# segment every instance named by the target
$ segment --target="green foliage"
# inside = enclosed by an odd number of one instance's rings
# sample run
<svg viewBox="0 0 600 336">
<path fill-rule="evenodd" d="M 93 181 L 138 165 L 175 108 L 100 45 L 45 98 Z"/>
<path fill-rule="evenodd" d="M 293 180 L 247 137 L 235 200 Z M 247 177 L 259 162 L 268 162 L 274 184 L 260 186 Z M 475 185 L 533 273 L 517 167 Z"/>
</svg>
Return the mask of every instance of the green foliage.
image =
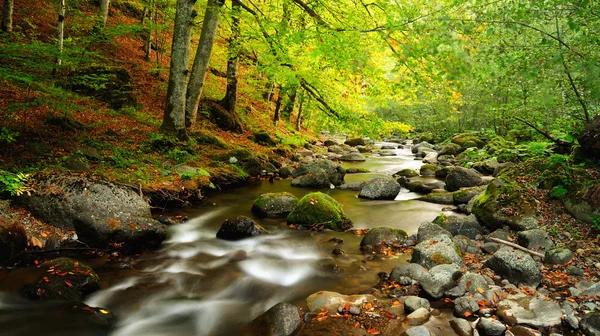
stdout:
<svg viewBox="0 0 600 336">
<path fill-rule="evenodd" d="M 115 148 L 115 149 L 111 158 L 111 164 L 116 168 L 127 168 L 131 165 L 135 164 L 137 162 L 133 155 L 131 151 L 121 148 Z"/>
<path fill-rule="evenodd" d="M 527 151 L 530 155 L 535 156 L 550 155 L 552 152 L 548 147 L 552 145 L 552 143 L 544 142 L 530 142 L 526 145 Z"/>
<path fill-rule="evenodd" d="M 20 134 L 19 132 L 15 131 L 13 131 L 3 126 L 0 130 L 0 143 L 2 142 L 11 143 L 15 141 L 16 141 L 16 139 Z"/>
<path fill-rule="evenodd" d="M 13 173 L 4 170 L 0 170 L 0 191 L 7 192 L 13 196 L 20 196 L 25 193 L 29 195 L 33 190 L 28 185 L 29 174 L 25 174 L 21 172 Z"/>
<path fill-rule="evenodd" d="M 561 185 L 556 185 L 558 186 L 553 187 L 551 191 L 550 192 L 550 197 L 552 198 L 559 199 L 566 195 L 568 192 L 568 190 L 563 187 L 565 186 Z"/>
<path fill-rule="evenodd" d="M 248 173 L 241 167 L 236 164 L 229 164 L 229 165 L 240 178 L 245 179 L 249 178 L 250 176 L 250 174 Z"/>
<path fill-rule="evenodd" d="M 190 153 L 184 150 L 176 149 L 173 149 L 169 150 L 166 156 L 167 158 L 175 161 L 180 164 L 182 164 L 188 161 L 191 157 Z"/>
<path fill-rule="evenodd" d="M 282 145 L 288 145 L 294 148 L 301 147 L 305 146 L 308 142 L 307 141 L 304 137 L 299 135 L 295 136 L 284 136 L 278 135 L 278 137 L 282 139 L 281 142 Z"/>
<path fill-rule="evenodd" d="M 211 175 L 209 172 L 201 168 L 199 168 L 195 171 L 197 172 L 185 173 L 178 173 L 181 179 L 186 180 L 191 180 L 191 179 L 204 176 L 205 177 L 210 177 Z"/>
<path fill-rule="evenodd" d="M 598 231 L 600 231 L 600 216 L 592 216 L 590 219 L 594 228 Z"/>
</svg>

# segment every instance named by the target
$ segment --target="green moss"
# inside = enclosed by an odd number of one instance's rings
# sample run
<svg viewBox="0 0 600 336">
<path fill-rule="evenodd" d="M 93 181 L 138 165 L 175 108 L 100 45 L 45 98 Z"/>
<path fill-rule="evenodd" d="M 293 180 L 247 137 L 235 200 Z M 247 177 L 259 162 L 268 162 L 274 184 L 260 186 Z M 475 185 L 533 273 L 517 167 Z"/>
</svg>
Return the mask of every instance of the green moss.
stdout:
<svg viewBox="0 0 600 336">
<path fill-rule="evenodd" d="M 216 147 L 224 149 L 228 149 L 229 147 L 225 141 L 219 137 L 215 135 L 205 132 L 200 131 L 196 134 L 192 135 L 199 144 L 212 145 L 216 146 Z"/>
<path fill-rule="evenodd" d="M 347 174 L 358 173 L 366 173 L 370 172 L 370 170 L 366 168 L 353 167 L 346 169 L 346 171 Z"/>
<path fill-rule="evenodd" d="M 439 253 L 434 253 L 431 257 L 431 261 L 436 264 L 438 265 L 447 264 L 451 264 L 452 262 L 441 253 L 437 252 Z"/>
<path fill-rule="evenodd" d="M 328 195 L 318 192 L 314 192 L 306 195 L 300 200 L 296 208 L 288 215 L 287 220 L 288 224 L 297 224 L 309 226 L 322 225 L 327 228 L 336 230 L 345 229 L 352 226 L 351 221 L 346 216 L 341 205 L 334 199 Z"/>
<path fill-rule="evenodd" d="M 462 147 L 462 148 L 466 148 L 470 147 L 470 145 L 474 143 L 477 147 L 481 148 L 482 147 L 484 143 L 479 136 L 469 133 L 462 133 L 464 134 L 459 134 L 453 137 L 451 141 L 451 142 L 456 144 Z M 469 146 L 466 145 L 469 144 Z"/>
<path fill-rule="evenodd" d="M 448 216 L 445 215 L 445 214 L 441 214 L 437 216 L 433 221 L 434 224 L 443 225 L 447 224 L 448 220 Z"/>
</svg>

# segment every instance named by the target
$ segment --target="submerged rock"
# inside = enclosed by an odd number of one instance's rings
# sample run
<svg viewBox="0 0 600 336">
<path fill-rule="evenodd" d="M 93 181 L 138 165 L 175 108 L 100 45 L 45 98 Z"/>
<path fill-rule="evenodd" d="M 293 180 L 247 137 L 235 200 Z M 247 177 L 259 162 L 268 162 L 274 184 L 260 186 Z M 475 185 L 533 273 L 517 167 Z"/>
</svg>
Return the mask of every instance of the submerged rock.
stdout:
<svg viewBox="0 0 600 336">
<path fill-rule="evenodd" d="M 260 195 L 254 202 L 251 211 L 260 217 L 275 218 L 284 218 L 292 212 L 298 203 L 298 199 L 292 194 L 285 192 L 279 193 L 268 193 Z"/>
<path fill-rule="evenodd" d="M 406 239 L 408 235 L 407 235 L 406 231 L 400 229 L 387 227 L 376 227 L 369 230 L 369 232 L 365 235 L 361 241 L 360 246 L 372 245 L 383 244 L 390 245 L 397 242 L 400 242 Z"/>
<path fill-rule="evenodd" d="M 226 219 L 222 225 L 216 235 L 218 239 L 231 240 L 238 240 L 268 233 L 263 227 L 256 223 L 251 219 L 245 216 L 237 216 L 235 217 Z"/>
<path fill-rule="evenodd" d="M 288 224 L 297 224 L 309 227 L 319 226 L 322 225 L 326 228 L 337 230 L 344 230 L 352 227 L 352 223 L 347 217 L 343 210 L 342 206 L 334 199 L 328 195 L 318 192 L 306 194 L 299 202 L 297 206 L 287 217 Z"/>
</svg>

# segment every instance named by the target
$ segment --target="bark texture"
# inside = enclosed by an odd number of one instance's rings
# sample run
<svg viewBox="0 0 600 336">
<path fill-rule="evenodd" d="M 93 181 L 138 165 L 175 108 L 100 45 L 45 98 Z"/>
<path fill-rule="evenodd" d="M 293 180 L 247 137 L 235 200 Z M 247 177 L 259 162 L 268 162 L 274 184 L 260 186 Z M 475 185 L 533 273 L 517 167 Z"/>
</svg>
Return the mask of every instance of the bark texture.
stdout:
<svg viewBox="0 0 600 336">
<path fill-rule="evenodd" d="M 12 21 L 14 4 L 14 0 L 4 0 L 3 14 L 1 27 L 2 31 L 7 32 L 12 32 Z"/>
</svg>

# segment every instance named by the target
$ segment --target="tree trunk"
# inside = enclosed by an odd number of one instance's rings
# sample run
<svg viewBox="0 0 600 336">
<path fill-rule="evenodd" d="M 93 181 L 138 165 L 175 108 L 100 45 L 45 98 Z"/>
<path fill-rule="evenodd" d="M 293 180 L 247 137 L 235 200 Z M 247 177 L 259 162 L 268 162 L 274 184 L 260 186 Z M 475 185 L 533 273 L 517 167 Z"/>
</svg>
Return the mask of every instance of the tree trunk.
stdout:
<svg viewBox="0 0 600 336">
<path fill-rule="evenodd" d="M 302 114 L 304 106 L 305 100 L 305 93 L 303 89 L 300 94 L 299 100 L 299 104 L 297 117 L 296 124 L 296 130 L 299 131 L 301 130 L 302 119 L 303 115 Z"/>
<path fill-rule="evenodd" d="M 101 0 L 100 9 L 100 22 L 101 28 L 104 28 L 106 24 L 108 17 L 110 4 L 110 0 Z"/>
<path fill-rule="evenodd" d="M 56 66 L 58 67 L 62 65 L 62 55 L 64 44 L 64 22 L 65 18 L 66 6 L 65 0 L 59 0 L 58 3 L 59 6 L 58 11 L 58 55 L 56 61 Z"/>
<path fill-rule="evenodd" d="M 2 21 L 1 30 L 5 32 L 12 32 L 12 20 L 14 4 L 14 0 L 4 0 L 3 14 Z"/>
<path fill-rule="evenodd" d="M 207 72 L 216 34 L 221 7 L 224 5 L 224 0 L 208 0 L 201 33 L 196 54 L 193 65 L 189 84 L 187 89 L 186 100 L 185 125 L 188 129 L 194 127 L 205 78 Z"/>
<path fill-rule="evenodd" d="M 298 96 L 298 86 L 293 86 L 291 89 L 291 93 L 289 94 L 289 98 L 287 102 L 282 111 L 282 113 L 283 117 L 287 119 L 289 121 L 297 100 Z"/>
<path fill-rule="evenodd" d="M 221 102 L 222 105 L 233 117 L 236 113 L 238 72 L 239 60 L 240 38 L 240 29 L 239 25 L 240 21 L 239 17 L 241 4 L 240 4 L 242 0 L 232 0 L 232 35 L 229 42 L 229 56 L 227 64 L 227 87 L 225 96 Z"/>
<path fill-rule="evenodd" d="M 166 133 L 175 134 L 180 138 L 186 138 L 185 125 L 185 101 L 190 50 L 190 41 L 195 1 L 197 0 L 177 0 L 170 65 L 170 70 L 167 93 L 167 99 L 161 131 Z"/>
<path fill-rule="evenodd" d="M 279 89 L 279 93 L 278 98 L 276 102 L 276 106 L 275 108 L 273 120 L 273 124 L 276 125 L 279 120 L 279 116 L 281 108 L 282 102 L 282 98 L 284 94 L 284 92 L 282 87 L 280 84 Z"/>
<path fill-rule="evenodd" d="M 145 60 L 150 63 L 151 59 L 151 53 L 152 35 L 153 25 L 155 18 L 155 11 L 154 0 L 151 0 L 149 4 L 148 8 L 144 9 L 149 12 L 148 18 L 144 18 L 143 23 L 145 31 L 144 48 L 145 56 Z M 147 24 L 148 19 L 150 21 L 150 24 Z"/>
</svg>

